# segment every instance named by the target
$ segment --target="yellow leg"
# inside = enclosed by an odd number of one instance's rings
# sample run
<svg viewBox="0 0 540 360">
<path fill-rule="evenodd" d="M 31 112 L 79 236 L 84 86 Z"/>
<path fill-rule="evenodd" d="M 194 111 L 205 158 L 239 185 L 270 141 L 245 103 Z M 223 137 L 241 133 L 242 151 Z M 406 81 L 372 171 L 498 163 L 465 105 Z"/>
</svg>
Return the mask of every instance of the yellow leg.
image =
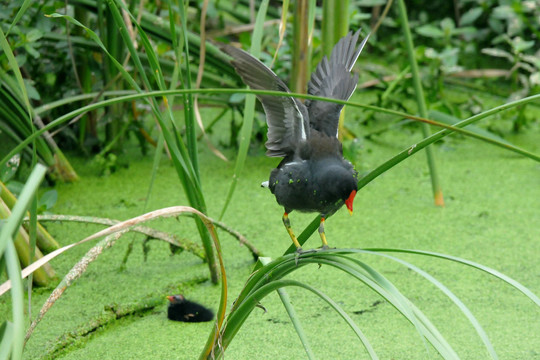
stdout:
<svg viewBox="0 0 540 360">
<path fill-rule="evenodd" d="M 282 219 L 288 233 L 290 237 L 297 249 L 301 249 L 301 246 L 298 241 L 295 235 L 294 234 L 292 229 L 290 225 L 290 221 L 288 217 L 288 213 L 286 212 L 285 212 Z"/>
<path fill-rule="evenodd" d="M 320 225 L 318 231 L 322 240 L 323 248 L 328 248 L 328 245 L 324 231 L 324 224 L 325 218 L 321 216 L 321 220 Z"/>
</svg>

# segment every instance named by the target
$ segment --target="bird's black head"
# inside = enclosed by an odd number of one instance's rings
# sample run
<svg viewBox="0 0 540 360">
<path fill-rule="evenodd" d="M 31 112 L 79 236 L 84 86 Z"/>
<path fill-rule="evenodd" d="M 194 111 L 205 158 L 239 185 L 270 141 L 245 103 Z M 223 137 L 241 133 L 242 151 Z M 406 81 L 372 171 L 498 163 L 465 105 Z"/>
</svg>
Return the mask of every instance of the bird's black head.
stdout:
<svg viewBox="0 0 540 360">
<path fill-rule="evenodd" d="M 321 189 L 324 189 L 326 200 L 330 202 L 342 200 L 345 204 L 350 214 L 352 214 L 353 208 L 353 202 L 358 188 L 357 185 L 358 180 L 356 171 L 353 168 L 351 164 L 340 161 L 339 163 L 321 164 L 318 168 L 318 183 Z"/>
<path fill-rule="evenodd" d="M 170 302 L 172 304 L 177 304 L 182 303 L 186 300 L 185 299 L 183 295 L 174 295 L 170 296 L 167 296 L 167 298 Z"/>
<path fill-rule="evenodd" d="M 353 209 L 353 202 L 356 195 L 357 189 L 357 181 L 356 177 L 349 173 L 348 176 L 340 178 L 336 183 L 336 186 L 338 193 L 339 198 L 344 201 L 347 208 L 350 214 L 352 215 Z"/>
</svg>

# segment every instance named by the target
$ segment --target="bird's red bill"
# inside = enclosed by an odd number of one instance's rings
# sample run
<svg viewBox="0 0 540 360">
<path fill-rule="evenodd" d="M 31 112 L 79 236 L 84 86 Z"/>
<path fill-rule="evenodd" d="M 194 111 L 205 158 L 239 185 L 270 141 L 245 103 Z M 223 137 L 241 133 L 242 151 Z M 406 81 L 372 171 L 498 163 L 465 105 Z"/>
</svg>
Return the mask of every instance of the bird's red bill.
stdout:
<svg viewBox="0 0 540 360">
<path fill-rule="evenodd" d="M 349 196 L 345 201 L 346 206 L 350 214 L 352 215 L 353 211 L 353 204 L 354 198 L 357 192 L 356 190 L 353 190 Z"/>
</svg>

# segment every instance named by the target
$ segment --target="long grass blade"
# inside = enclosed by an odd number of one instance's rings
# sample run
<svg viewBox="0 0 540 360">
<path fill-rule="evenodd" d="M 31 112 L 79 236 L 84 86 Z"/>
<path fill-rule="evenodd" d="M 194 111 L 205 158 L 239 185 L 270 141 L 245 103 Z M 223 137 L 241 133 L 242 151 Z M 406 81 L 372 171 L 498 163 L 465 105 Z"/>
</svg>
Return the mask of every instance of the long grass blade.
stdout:
<svg viewBox="0 0 540 360">
<path fill-rule="evenodd" d="M 184 95 L 184 108 L 185 112 L 186 134 L 188 151 L 196 174 L 198 175 L 198 158 L 196 132 L 196 123 L 193 106 L 194 106 L 193 95 L 189 93 Z M 189 43 L 187 25 L 186 9 L 189 3 L 183 1 L 178 6 L 181 22 L 185 63 L 185 69 L 186 69 L 182 82 L 184 89 L 192 89 L 191 80 L 190 64 L 189 53 Z"/>
<path fill-rule="evenodd" d="M 4 235 L 7 239 L 8 236 L 13 237 L 20 225 L 23 219 L 32 199 L 36 192 L 38 187 L 46 172 L 46 167 L 40 164 L 37 164 L 28 179 L 14 207 L 12 208 L 11 215 L 8 221 L 2 225 L 0 235 L 0 257 L 1 257 L 7 244 L 8 240 L 4 239 Z"/>
<path fill-rule="evenodd" d="M 449 114 L 448 114 L 435 110 L 428 110 L 428 118 L 447 125 L 453 125 L 459 122 L 461 120 Z M 489 131 L 473 125 L 469 125 L 467 128 L 470 132 L 495 141 L 512 146 L 512 143 L 497 135 Z"/>
<path fill-rule="evenodd" d="M 365 335 L 350 316 L 343 310 L 340 305 L 328 296 L 320 291 L 306 284 L 298 282 L 297 286 L 304 288 L 314 293 L 329 304 L 344 320 L 355 333 L 360 340 L 370 356 L 374 360 L 378 359 L 378 356 L 374 350 L 368 339 Z"/>
<path fill-rule="evenodd" d="M 67 20 L 73 24 L 82 28 L 90 39 L 94 41 L 99 47 L 110 59 L 126 81 L 128 81 L 129 85 L 139 92 L 142 90 L 132 77 L 118 60 L 112 56 L 107 48 L 96 33 L 72 17 L 71 16 L 57 13 L 53 13 L 45 16 L 55 18 L 61 18 Z M 145 75 L 141 75 L 141 77 L 146 77 Z"/>
<path fill-rule="evenodd" d="M 462 301 L 443 284 L 428 273 L 412 264 L 401 259 L 382 253 L 372 253 L 393 260 L 416 272 L 429 281 L 445 294 L 461 311 L 467 318 L 483 342 L 492 359 L 498 359 L 498 357 L 493 346 L 490 341 L 485 331 L 469 309 Z"/>
<path fill-rule="evenodd" d="M 307 356 L 310 360 L 312 359 L 316 359 L 315 355 L 312 350 L 306 335 L 294 308 L 291 302 L 290 298 L 288 294 L 284 288 L 278 288 L 277 292 L 297 333 L 303 346 Z"/>
<path fill-rule="evenodd" d="M 33 113 L 28 96 L 28 94 L 17 62 L 6 38 L 1 29 L 0 30 L 0 46 L 4 51 L 8 59 L 8 62 L 16 78 L 22 99 L 26 108 L 28 123 L 28 127 L 33 134 L 36 131 L 32 120 L 33 118 Z M 34 195 L 30 204 L 31 210 L 31 219 L 29 237 L 30 235 L 29 248 L 29 261 L 32 262 L 35 255 L 37 224 L 36 218 L 37 200 Z M 13 26 L 15 26 L 27 9 L 31 4 L 31 1 L 24 1 L 9 28 L 8 33 L 10 32 Z M 35 168 L 37 161 L 36 139 L 32 143 L 32 153 L 31 168 Z M 29 313 L 31 314 L 30 302 L 31 298 L 32 279 L 30 279 L 28 288 L 29 304 Z"/>
<path fill-rule="evenodd" d="M 95 98 L 99 96 L 107 97 L 114 96 L 119 96 L 133 94 L 137 92 L 133 90 L 119 90 L 115 91 L 95 92 L 90 93 L 86 93 L 73 96 L 65 97 L 61 99 L 44 104 L 33 109 L 36 115 L 42 115 L 46 112 L 58 107 L 73 103 L 78 101 L 82 101 Z"/>
<path fill-rule="evenodd" d="M 181 176 L 182 178 L 186 177 L 193 184 L 200 184 L 196 181 L 191 163 L 184 161 L 185 157 L 182 154 L 182 146 L 178 149 L 169 145 L 176 143 L 165 124 L 158 106 L 153 97 L 150 103 L 154 114 L 160 123 L 163 132 L 168 145 L 171 146 L 171 154 L 175 155 L 173 158 L 178 173 L 178 165 L 184 170 Z M 118 9 L 112 1 L 109 1 L 110 8 L 114 19 L 119 27 L 127 47 L 146 87 L 150 90 L 152 87 L 141 61 L 129 35 L 128 31 L 121 15 Z M 101 49 L 105 52 L 122 75 L 125 80 L 139 93 L 143 91 L 133 78 L 115 58 L 111 54 L 94 32 L 69 16 L 57 14 L 52 14 L 51 17 L 61 17 L 65 18 L 76 25 L 80 26 L 84 29 L 91 39 L 95 41 Z M 156 68 L 156 59 L 155 54 L 143 30 L 139 27 L 138 29 L 148 52 L 155 55 L 150 59 L 150 63 L 158 73 L 156 75 L 157 83 L 163 86 L 163 82 L 160 81 L 163 77 L 158 65 Z M 138 23 L 134 21 L 133 23 L 138 27 Z M 130 13 L 132 20 L 136 20 L 134 18 Z M 182 184 L 186 185 L 185 180 Z"/>
<path fill-rule="evenodd" d="M 130 231 L 141 234 L 150 238 L 161 240 L 192 253 L 200 258 L 204 261 L 206 261 L 205 255 L 202 248 L 198 244 L 182 238 L 178 236 L 148 227 L 140 226 L 134 226 Z M 105 218 L 81 216 L 54 214 L 56 215 L 38 215 L 37 220 L 41 222 L 45 221 L 66 222 L 76 222 L 88 224 L 96 224 L 112 226 L 119 223 L 119 220 Z M 58 247 L 52 250 L 51 251 L 58 249 Z"/>
<path fill-rule="evenodd" d="M 538 306 L 540 306 L 540 298 L 527 288 L 520 283 L 496 270 L 481 264 L 454 256 L 433 252 L 420 250 L 404 249 L 380 248 L 368 248 L 367 251 L 380 252 L 395 252 L 429 256 L 448 260 L 467 265 L 487 273 L 507 283 L 518 290 L 526 296 Z"/>
<path fill-rule="evenodd" d="M 20 272 L 20 277 L 23 279 L 46 263 L 63 253 L 79 245 L 116 232 L 124 229 L 125 228 L 130 228 L 143 222 L 158 218 L 174 217 L 184 213 L 191 213 L 202 219 L 204 226 L 207 226 L 206 222 L 212 223 L 212 221 L 203 213 L 191 207 L 185 206 L 173 206 L 152 211 L 136 217 L 115 224 L 105 229 L 99 231 L 83 239 L 78 242 L 67 245 L 44 256 L 27 267 Z M 10 281 L 7 281 L 0 285 L 0 296 L 10 289 L 11 285 Z M 4 231 L 4 226 L 1 230 Z"/>
<path fill-rule="evenodd" d="M 244 167 L 251 138 L 254 115 L 255 103 L 255 95 L 246 95 L 244 110 L 244 115 L 242 127 L 240 133 L 240 142 L 233 176 L 226 197 L 225 202 L 219 217 L 219 221 L 222 219 L 226 211 L 234 193 L 237 184 L 237 180 Z M 257 15 L 251 43 L 250 54 L 257 58 L 259 57 L 263 31 L 263 27 L 269 0 L 263 0 L 260 5 Z"/>
<path fill-rule="evenodd" d="M 29 7 L 33 4 L 33 0 L 24 0 L 16 14 L 6 34 L 6 37 L 10 33 L 13 27 L 17 24 L 24 14 L 28 8 Z"/>
<path fill-rule="evenodd" d="M 180 136 L 175 136 L 171 133 L 155 98 L 148 99 L 154 115 L 159 123 L 178 175 L 190 204 L 201 211 L 206 213 L 206 208 L 199 177 L 189 152 Z M 115 0 L 109 0 L 108 3 L 112 18 L 117 26 L 126 46 L 146 88 L 152 90 L 152 85 L 149 80 L 122 16 Z M 155 75 L 158 86 L 162 87 L 161 91 L 165 91 L 165 85 L 156 55 L 148 38 L 133 16 L 122 2 L 118 3 L 124 13 L 130 17 L 137 28 Z M 120 64 L 103 45 L 95 33 L 71 17 L 57 14 L 53 14 L 54 17 L 64 17 L 77 26 L 81 26 L 109 57 L 114 65 L 118 68 L 122 75 L 138 92 L 143 92 L 131 75 L 126 72 Z M 217 283 L 218 279 L 218 271 L 214 256 L 211 240 L 202 223 L 199 219 L 195 219 L 196 225 L 200 234 L 202 243 L 207 256 L 209 269 L 212 282 Z M 174 123 L 171 109 L 165 96 L 173 94 L 165 92 L 162 96 L 166 107 L 169 123 L 174 128 Z M 182 94 L 193 94 L 189 90 Z M 178 135 L 178 131 L 174 131 L 174 135 Z"/>
<path fill-rule="evenodd" d="M 340 305 L 327 295 L 315 288 L 304 283 L 292 280 L 279 280 L 272 284 L 273 287 L 279 287 L 277 292 L 284 287 L 289 286 L 295 286 L 303 288 L 310 291 L 318 296 L 323 300 L 329 304 L 340 316 L 354 332 L 364 346 L 371 358 L 372 359 L 378 359 L 377 355 L 368 339 L 351 317 L 346 313 Z"/>
<path fill-rule="evenodd" d="M 96 260 L 103 251 L 113 246 L 118 239 L 127 232 L 129 231 L 129 229 L 125 229 L 106 237 L 88 251 L 71 269 L 65 276 L 51 293 L 45 302 L 36 318 L 32 322 L 25 335 L 25 343 L 29 339 L 35 328 L 41 321 L 45 315 L 56 302 L 63 295 L 67 288 L 74 284 L 76 280 L 82 276 L 87 269 L 90 263 Z"/>
<path fill-rule="evenodd" d="M 154 183 L 159 166 L 160 160 L 164 150 L 164 137 L 162 132 L 160 132 L 158 137 L 158 141 L 156 147 L 153 160 L 152 170 L 149 183 L 146 197 L 145 202 L 143 207 L 143 211 L 146 211 L 148 207 L 148 204 L 150 200 Z"/>
<path fill-rule="evenodd" d="M 12 285 L 11 293 L 12 303 L 12 311 L 13 325 L 11 349 L 11 359 L 17 360 L 22 359 L 22 352 L 24 344 L 24 300 L 22 279 L 18 276 L 20 272 L 19 260 L 14 245 L 10 236 L 1 236 L 0 240 L 5 239 L 8 241 L 4 253 L 7 272 Z"/>
<path fill-rule="evenodd" d="M 409 64 L 411 69 L 412 79 L 415 92 L 418 111 L 421 117 L 426 118 L 428 114 L 422 85 L 415 54 L 415 50 L 410 30 L 406 8 L 404 0 L 398 0 L 398 12 L 400 18 L 409 60 Z M 428 146 L 425 148 L 430 174 L 435 205 L 438 206 L 444 206 L 444 201 L 442 189 L 437 168 L 434 150 L 432 146 Z M 423 123 L 421 127 L 424 138 L 428 137 L 430 134 L 430 130 L 427 124 Z"/>
<path fill-rule="evenodd" d="M 431 256 L 461 263 L 486 272 L 506 282 L 520 291 L 533 301 L 536 305 L 540 306 L 540 299 L 528 289 L 516 281 L 497 271 L 477 263 L 452 256 L 433 252 L 417 250 L 380 248 L 378 249 L 344 249 L 328 250 L 323 252 L 307 253 L 298 255 L 292 254 L 284 256 L 257 269 L 249 279 L 231 314 L 250 303 L 258 290 L 270 281 L 279 280 L 291 272 L 309 263 L 330 265 L 339 268 L 360 280 L 377 292 L 387 300 L 410 321 L 418 330 L 421 335 L 426 337 L 443 357 L 449 359 L 457 359 L 458 356 L 437 329 L 417 307 L 400 294 L 398 290 L 381 275 L 368 265 L 356 259 L 346 256 L 353 253 L 379 255 L 397 262 L 415 271 L 432 283 L 454 302 L 467 318 L 475 329 L 483 342 L 491 358 L 498 359 L 497 355 L 487 335 L 469 309 L 445 286 L 426 272 L 407 262 L 383 253 L 394 252 Z M 234 337 L 235 329 L 247 314 L 231 315 L 228 323 L 231 327 L 224 335 L 224 340 L 230 341 L 229 337 Z"/>
<path fill-rule="evenodd" d="M 13 243 L 13 239 L 31 202 L 34 197 L 41 182 L 47 170 L 45 166 L 38 164 L 34 168 L 23 188 L 18 200 L 12 210 L 11 215 L 3 225 L 0 231 L 0 257 L 4 257 L 9 278 L 11 283 L 13 330 L 13 335 L 11 355 L 13 359 L 21 359 L 24 341 L 24 305 L 23 288 L 19 260 Z"/>
<path fill-rule="evenodd" d="M 29 128 L 33 129 L 32 114 L 32 108 L 30 104 L 28 95 L 24 81 L 21 73 L 19 67 L 18 63 L 9 44 L 6 37 L 0 28 L 0 47 L 3 51 L 5 56 L 7 57 L 8 63 L 16 79 L 18 87 L 18 90 L 20 90 L 20 98 L 24 103 L 28 116 L 28 124 Z"/>
<path fill-rule="evenodd" d="M 246 93 L 281 96 L 292 96 L 300 98 L 319 100 L 342 104 L 407 118 L 417 121 L 430 121 L 429 119 L 425 119 L 405 113 L 369 105 L 352 102 L 314 96 L 312 95 L 271 91 L 263 91 L 243 89 L 192 89 L 190 90 L 174 90 L 145 92 L 108 99 L 81 107 L 54 120 L 24 140 L 10 151 L 0 162 L 4 163 L 27 146 L 33 139 L 47 131 L 66 122 L 79 115 L 90 111 L 108 106 L 113 103 L 153 97 L 182 94 L 183 92 L 219 94 Z M 461 121 L 451 126 L 435 122 L 429 122 L 438 125 L 444 129 L 417 143 L 413 144 L 372 171 L 361 179 L 358 186 L 363 187 L 387 170 L 414 154 L 428 145 L 437 141 L 454 132 L 469 134 L 461 128 L 503 111 L 525 104 L 540 100 L 540 93 L 501 105 Z M 540 156 L 523 149 L 496 142 L 490 139 L 485 141 L 530 158 L 536 161 L 540 161 Z M 479 137 L 475 134 L 470 136 Z"/>
<path fill-rule="evenodd" d="M 329 250 L 331 251 L 287 255 L 277 259 L 262 267 L 252 274 L 234 305 L 228 318 L 226 327 L 222 335 L 222 348 L 226 348 L 256 304 L 261 298 L 263 289 L 273 288 L 274 284 L 288 274 L 307 264 L 316 264 L 329 265 L 339 269 L 351 275 L 365 284 L 383 297 L 416 327 L 419 333 L 428 340 L 443 357 L 449 359 L 458 359 L 457 355 L 432 323 L 389 282 L 380 274 L 366 264 L 362 264 L 357 261 L 339 256 L 352 251 Z"/>
<path fill-rule="evenodd" d="M 201 196 L 200 181 L 194 166 L 190 160 L 189 152 L 181 138 L 177 136 L 175 137 L 170 133 L 157 103 L 151 98 L 152 110 L 159 123 L 175 165 L 178 174 L 183 184 L 191 204 L 202 209 L 204 212 Z M 154 78 L 160 90 L 164 91 L 166 88 L 162 72 L 155 52 L 146 34 L 137 22 L 133 15 L 127 9 L 124 4 L 120 3 L 124 11 L 128 13 L 139 32 L 142 44 L 147 54 Z M 110 7 L 113 13 L 115 21 L 121 29 L 121 33 L 139 72 L 144 74 L 145 70 L 138 54 L 130 39 L 128 31 L 121 15 L 114 3 L 110 2 Z M 162 95 L 167 112 L 169 122 L 174 128 L 173 114 L 166 97 L 168 95 Z M 145 74 L 142 78 L 145 85 L 148 89 L 152 89 L 152 85 Z M 140 87 L 135 87 L 140 92 Z M 175 135 L 179 132 L 175 130 Z"/>
<path fill-rule="evenodd" d="M 317 258 L 317 261 L 323 264 L 328 264 L 337 267 L 363 282 L 382 296 L 406 318 L 411 322 L 423 340 L 426 347 L 426 350 L 429 354 L 429 348 L 423 339 L 427 339 L 445 359 L 459 359 L 456 353 L 437 329 L 421 311 L 413 304 L 390 282 L 381 274 L 367 264 L 356 259 L 346 258 L 341 261 L 332 256 L 321 258 Z M 358 266 L 367 272 L 369 276 L 359 271 Z M 357 266 L 351 266 L 352 263 Z"/>
<path fill-rule="evenodd" d="M 304 331 L 301 323 L 291 302 L 288 294 L 284 288 L 278 288 L 277 292 L 298 335 L 307 355 L 309 359 L 314 359 L 316 358 L 312 350 L 306 335 Z M 270 258 L 260 257 L 259 261 L 262 265 L 266 265 L 270 262 Z"/>
<path fill-rule="evenodd" d="M 360 263 L 354 259 L 345 258 L 341 259 L 337 256 L 321 253 L 309 254 L 301 254 L 298 258 L 294 255 L 289 255 L 281 259 L 287 259 L 288 265 L 282 260 L 276 260 L 277 264 L 272 268 L 271 275 L 266 273 L 259 275 L 252 280 L 252 284 L 246 288 L 257 288 L 266 282 L 265 276 L 279 279 L 293 271 L 299 266 L 309 263 L 324 264 L 333 266 L 351 275 L 364 283 L 380 295 L 396 308 L 399 312 L 413 324 L 423 339 L 426 338 L 444 357 L 452 359 L 457 358 L 457 356 L 450 346 L 429 320 L 407 299 L 388 281 L 382 276 L 365 264 Z M 332 250 L 329 252 L 346 253 L 351 251 Z M 370 271 L 366 273 L 362 268 L 366 268 Z M 425 343 L 428 352 L 427 343 Z"/>
<path fill-rule="evenodd" d="M 276 60 L 283 41 L 287 25 L 288 12 L 289 4 L 289 0 L 283 0 L 281 8 L 281 16 L 279 26 L 279 38 L 275 53 L 274 54 L 272 61 L 270 65 L 270 68 L 272 68 Z"/>
<path fill-rule="evenodd" d="M 8 360 L 10 355 L 11 350 L 14 336 L 13 328 L 13 324 L 8 321 L 4 321 L 0 326 L 0 360 Z"/>
<path fill-rule="evenodd" d="M 29 211 L 30 213 L 30 220 L 28 224 L 29 246 L 30 251 L 29 258 L 29 263 L 31 263 L 35 260 L 36 254 L 37 230 L 37 195 L 32 198 Z M 27 286 L 27 294 L 28 314 L 30 319 L 32 319 L 32 300 L 33 278 L 32 274 L 29 278 Z M 33 148 L 32 167 L 35 167 L 37 163 L 37 157 L 36 148 L 34 145 Z"/>
<path fill-rule="evenodd" d="M 156 84 L 160 90 L 165 90 L 167 89 L 160 64 L 156 54 L 146 34 L 139 24 L 137 20 L 128 10 L 122 2 L 119 2 L 120 6 L 122 6 L 122 10 L 130 15 L 131 21 L 136 27 L 146 54 L 148 62 Z M 144 209 L 146 209 L 152 190 L 155 177 L 163 151 L 165 142 L 163 131 L 160 131 L 157 145 L 156 150 L 154 155 L 153 168 L 146 199 Z M 124 40 L 129 43 L 129 48 L 131 56 L 135 56 L 135 58 L 139 72 L 145 72 L 136 50 L 127 39 L 125 36 Z M 174 124 L 171 108 L 172 104 L 172 98 L 170 102 L 167 97 L 163 97 L 164 102 L 167 107 L 167 112 L 170 122 Z M 116 16 L 115 19 L 117 24 L 122 28 L 125 35 L 128 31 L 125 24 L 118 11 L 115 11 Z M 144 85 L 148 88 L 152 86 L 147 78 Z M 172 18 L 174 14 L 172 11 L 169 18 Z M 173 37 L 173 43 L 176 38 L 177 37 Z M 183 185 L 187 185 L 184 181 Z M 160 130 L 163 128 L 159 127 Z"/>
<path fill-rule="evenodd" d="M 372 359 L 378 359 L 376 354 L 367 338 L 350 317 L 338 304 L 325 294 L 306 284 L 293 280 L 277 279 L 259 287 L 243 302 L 239 305 L 234 314 L 232 312 L 227 321 L 227 325 L 222 340 L 223 348 L 219 351 L 224 351 L 232 340 L 255 306 L 266 296 L 276 290 L 288 286 L 297 286 L 311 291 L 320 297 L 325 301 L 342 317 L 355 333 L 362 343 L 370 355 Z M 218 352 L 216 358 L 219 358 L 220 352 Z M 295 266 L 293 261 L 292 266 Z"/>
</svg>

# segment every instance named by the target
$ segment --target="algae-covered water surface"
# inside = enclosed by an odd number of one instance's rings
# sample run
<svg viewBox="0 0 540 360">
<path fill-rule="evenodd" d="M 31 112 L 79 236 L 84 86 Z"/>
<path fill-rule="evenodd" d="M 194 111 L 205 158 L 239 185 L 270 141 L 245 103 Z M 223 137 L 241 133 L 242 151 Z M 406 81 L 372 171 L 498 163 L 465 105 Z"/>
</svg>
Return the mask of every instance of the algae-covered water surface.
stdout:
<svg viewBox="0 0 540 360">
<path fill-rule="evenodd" d="M 356 197 L 352 218 L 344 208 L 326 221 L 326 231 L 330 246 L 341 248 L 394 248 L 428 250 L 468 259 L 500 271 L 521 283 L 535 293 L 540 293 L 540 167 L 535 162 L 471 140 L 452 138 L 437 146 L 446 203 L 444 208 L 435 207 L 431 198 L 430 181 L 423 154 L 412 157 L 363 188 Z M 198 357 L 214 323 L 180 323 L 167 320 L 167 295 L 179 292 L 216 310 L 221 290 L 208 280 L 208 266 L 188 251 L 173 256 L 167 243 L 137 235 L 126 235 L 102 254 L 48 312 L 31 337 L 25 349 L 25 358 L 106 359 L 193 359 Z M 481 271 L 445 260 L 413 255 L 391 254 L 418 266 L 446 285 L 472 312 L 483 327 L 501 359 L 540 359 L 540 312 L 533 302 L 504 282 Z M 151 157 L 139 157 L 134 151 L 127 167 L 121 167 L 109 176 L 101 176 L 83 159 L 71 159 L 82 178 L 79 182 L 57 186 L 58 200 L 53 213 L 102 217 L 123 220 L 154 209 L 187 203 L 173 168 L 165 159 L 161 163 L 148 206 L 144 208 L 152 166 Z M 329 267 L 304 266 L 290 277 L 310 284 L 329 295 L 345 309 L 369 339 L 381 359 L 414 359 L 437 358 L 437 354 L 392 306 L 366 286 Z M 280 256 L 291 243 L 281 221 L 282 210 L 268 190 L 259 187 L 278 160 L 252 155 L 239 179 L 238 189 L 223 219 L 224 223 L 241 233 L 265 255 L 274 258 Z M 479 336 L 463 314 L 442 292 L 408 267 L 376 255 L 357 255 L 360 259 L 380 271 L 429 317 L 463 359 L 489 358 Z M 270 358 L 289 359 L 305 358 L 305 352 L 277 295 L 269 295 L 251 315 L 226 352 L 228 359 Z M 363 359 L 369 356 L 348 326 L 320 299 L 302 290 L 287 289 L 315 354 L 322 359 Z M 234 167 L 203 150 L 201 154 L 201 175 L 210 217 L 217 217 L 221 211 Z M 235 239 L 221 230 L 220 236 L 229 283 L 229 306 L 242 288 L 254 265 L 252 255 Z M 408 145 L 413 133 L 387 134 L 365 142 L 357 166 L 361 172 L 374 167 Z M 48 229 L 63 245 L 77 241 L 98 230 L 99 226 L 76 223 L 47 223 Z M 195 242 L 199 240 L 193 222 L 188 216 L 151 222 L 147 225 Z M 78 246 L 53 260 L 52 264 L 61 278 L 96 242 Z M 524 134 L 510 140 L 537 153 L 540 148 L 532 135 Z M 32 299 L 33 315 L 43 304 L 52 289 L 36 289 Z M 292 227 L 299 233 L 314 216 L 292 212 Z M 320 242 L 316 232 L 304 247 L 318 247 Z M 9 311 L 9 299 L 3 297 L 0 306 L 4 314 Z M 150 305 L 145 310 L 139 305 L 146 301 Z"/>
</svg>

